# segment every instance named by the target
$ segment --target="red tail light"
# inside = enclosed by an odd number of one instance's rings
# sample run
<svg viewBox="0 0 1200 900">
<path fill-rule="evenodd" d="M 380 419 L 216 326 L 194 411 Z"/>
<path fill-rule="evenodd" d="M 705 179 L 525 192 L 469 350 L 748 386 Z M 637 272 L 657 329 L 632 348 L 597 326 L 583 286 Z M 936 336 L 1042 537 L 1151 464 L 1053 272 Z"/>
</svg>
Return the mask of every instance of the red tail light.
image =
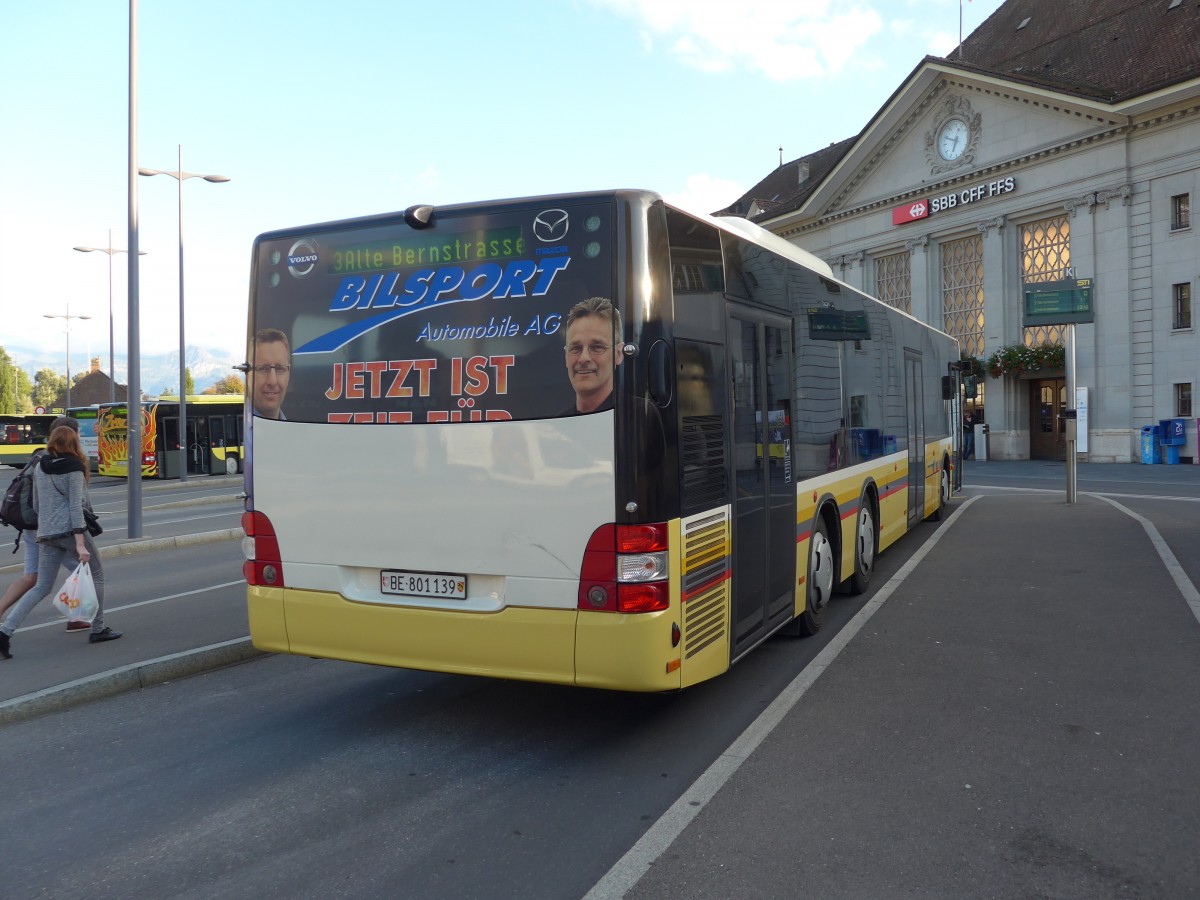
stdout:
<svg viewBox="0 0 1200 900">
<path fill-rule="evenodd" d="M 639 613 L 666 610 L 670 602 L 667 566 L 668 535 L 665 523 L 634 525 L 616 525 L 611 523 L 600 527 L 593 533 L 585 549 L 578 591 L 577 606 L 581 610 Z"/>
<path fill-rule="evenodd" d="M 249 511 L 242 514 L 242 527 L 246 534 L 243 547 L 247 560 L 243 566 L 243 575 L 249 585 L 275 587 L 284 587 L 281 557 L 276 536 L 272 525 L 266 514 L 255 511 Z"/>
</svg>

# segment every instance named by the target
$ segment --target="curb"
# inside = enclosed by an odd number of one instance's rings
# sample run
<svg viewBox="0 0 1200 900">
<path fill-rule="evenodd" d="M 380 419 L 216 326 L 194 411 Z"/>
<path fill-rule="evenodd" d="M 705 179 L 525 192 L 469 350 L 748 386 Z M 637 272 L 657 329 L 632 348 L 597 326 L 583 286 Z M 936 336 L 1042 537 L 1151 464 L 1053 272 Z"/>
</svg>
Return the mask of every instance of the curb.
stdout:
<svg viewBox="0 0 1200 900">
<path fill-rule="evenodd" d="M 240 493 L 227 495 L 217 495 L 172 501 L 164 503 L 143 506 L 143 510 L 156 510 L 228 503 L 243 500 L 245 495 Z"/>
<path fill-rule="evenodd" d="M 100 549 L 101 558 L 125 556 L 139 553 L 215 543 L 227 540 L 241 540 L 245 535 L 243 528 L 237 528 L 180 535 L 176 536 L 135 541 L 128 543 L 111 545 Z"/>
<path fill-rule="evenodd" d="M 11 699 L 0 703 L 0 725 L 127 692 L 154 686 L 181 678 L 268 655 L 253 646 L 249 636 L 128 665 Z"/>
</svg>

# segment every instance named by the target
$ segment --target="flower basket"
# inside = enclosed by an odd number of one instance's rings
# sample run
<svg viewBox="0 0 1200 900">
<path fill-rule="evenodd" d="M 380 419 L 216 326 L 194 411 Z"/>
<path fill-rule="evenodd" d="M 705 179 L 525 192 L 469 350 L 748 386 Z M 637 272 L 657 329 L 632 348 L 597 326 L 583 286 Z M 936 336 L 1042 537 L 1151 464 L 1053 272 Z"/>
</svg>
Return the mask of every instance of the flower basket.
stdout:
<svg viewBox="0 0 1200 900">
<path fill-rule="evenodd" d="M 1065 366 L 1065 346 L 1045 343 L 1036 347 L 1030 347 L 1023 345 L 1014 345 L 1002 348 L 991 355 L 985 364 L 988 374 L 993 378 L 999 378 L 1005 375 L 1019 376 L 1023 373 L 1047 370 L 1062 370 Z"/>
</svg>

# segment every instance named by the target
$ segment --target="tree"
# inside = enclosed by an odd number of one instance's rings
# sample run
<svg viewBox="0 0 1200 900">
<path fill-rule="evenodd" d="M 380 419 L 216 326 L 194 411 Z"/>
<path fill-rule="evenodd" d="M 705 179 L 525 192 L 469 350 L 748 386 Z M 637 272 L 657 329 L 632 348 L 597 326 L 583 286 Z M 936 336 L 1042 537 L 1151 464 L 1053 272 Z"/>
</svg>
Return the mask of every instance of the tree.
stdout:
<svg viewBox="0 0 1200 900">
<path fill-rule="evenodd" d="M 189 367 L 185 367 L 184 371 L 185 381 L 185 395 L 193 395 L 195 392 L 195 382 Z"/>
<path fill-rule="evenodd" d="M 238 375 L 228 375 L 217 382 L 209 388 L 204 391 L 205 394 L 214 395 L 224 395 L 245 394 L 245 383 Z"/>
<path fill-rule="evenodd" d="M 0 413 L 10 414 L 18 411 L 19 376 L 16 367 L 11 358 L 4 349 L 0 347 Z"/>
<path fill-rule="evenodd" d="M 33 384 L 28 375 L 23 369 L 17 369 L 17 407 L 16 412 L 21 413 L 31 413 L 33 410 L 32 394 Z"/>
<path fill-rule="evenodd" d="M 57 398 L 66 391 L 67 383 L 65 375 L 60 375 L 50 368 L 40 369 L 35 375 L 32 391 L 32 400 L 34 405 L 50 409 Z"/>
</svg>

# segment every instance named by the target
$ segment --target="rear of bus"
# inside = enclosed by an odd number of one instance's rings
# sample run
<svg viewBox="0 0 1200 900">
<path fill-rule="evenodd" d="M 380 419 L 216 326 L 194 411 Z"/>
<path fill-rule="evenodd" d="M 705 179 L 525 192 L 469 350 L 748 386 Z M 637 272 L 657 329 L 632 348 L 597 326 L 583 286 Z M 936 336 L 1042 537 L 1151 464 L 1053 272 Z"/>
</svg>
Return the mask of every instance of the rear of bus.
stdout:
<svg viewBox="0 0 1200 900">
<path fill-rule="evenodd" d="M 678 478 L 664 446 L 670 437 L 645 382 L 644 365 L 659 336 L 644 224 L 655 196 L 630 191 L 433 208 L 264 234 L 255 241 L 248 336 L 246 572 L 251 636 L 265 650 L 418 669 L 637 690 L 680 688 L 678 572 L 666 563 L 672 535 L 662 514 L 662 489 Z M 597 299 L 613 303 L 622 320 L 619 330 L 568 347 L 566 320 L 577 303 Z M 613 393 L 596 411 L 580 413 L 576 382 L 612 377 Z"/>
</svg>

